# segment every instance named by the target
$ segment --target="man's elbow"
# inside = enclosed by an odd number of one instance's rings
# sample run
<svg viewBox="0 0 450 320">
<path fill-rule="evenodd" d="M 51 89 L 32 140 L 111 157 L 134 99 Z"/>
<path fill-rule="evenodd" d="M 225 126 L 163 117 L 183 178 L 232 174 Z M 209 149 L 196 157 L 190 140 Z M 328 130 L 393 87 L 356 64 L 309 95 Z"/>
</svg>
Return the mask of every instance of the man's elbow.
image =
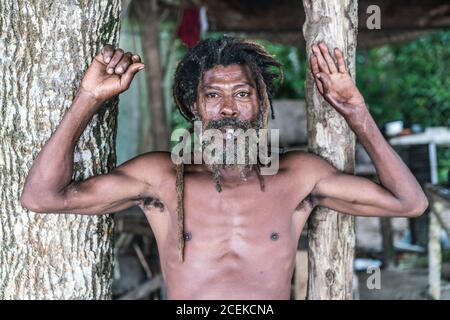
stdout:
<svg viewBox="0 0 450 320">
<path fill-rule="evenodd" d="M 33 212 L 38 213 L 45 213 L 52 212 L 56 207 L 53 201 L 48 197 L 24 190 L 21 195 L 20 200 L 22 207 Z"/>
<path fill-rule="evenodd" d="M 406 216 L 411 218 L 415 218 L 420 216 L 425 212 L 429 205 L 428 199 L 427 199 L 425 195 L 423 195 L 419 200 L 415 201 L 413 205 L 406 211 Z"/>
<path fill-rule="evenodd" d="M 25 209 L 38 213 L 43 213 L 44 209 L 41 204 L 33 195 L 28 192 L 23 191 L 21 195 L 20 200 L 21 206 Z"/>
</svg>

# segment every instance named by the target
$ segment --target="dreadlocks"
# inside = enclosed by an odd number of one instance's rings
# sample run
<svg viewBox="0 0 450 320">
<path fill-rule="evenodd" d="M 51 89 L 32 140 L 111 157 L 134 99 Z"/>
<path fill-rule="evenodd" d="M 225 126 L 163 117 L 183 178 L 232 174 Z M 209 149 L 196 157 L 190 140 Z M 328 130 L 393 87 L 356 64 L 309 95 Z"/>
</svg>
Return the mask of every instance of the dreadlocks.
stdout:
<svg viewBox="0 0 450 320">
<path fill-rule="evenodd" d="M 174 79 L 173 96 L 180 113 L 192 124 L 199 117 L 193 105 L 197 100 L 198 89 L 201 83 L 204 72 L 218 65 L 227 66 L 233 64 L 247 65 L 254 81 L 260 103 L 258 128 L 267 130 L 268 122 L 268 112 L 271 111 L 272 118 L 274 118 L 272 103 L 272 98 L 274 91 L 274 81 L 279 78 L 283 81 L 282 65 L 262 46 L 257 43 L 228 36 L 224 36 L 217 40 L 209 39 L 201 41 L 186 54 L 177 67 Z M 177 215 L 179 254 L 180 260 L 184 261 L 184 208 L 183 204 L 184 196 L 184 175 L 183 164 L 176 165 Z M 217 165 L 212 168 L 217 191 L 221 192 L 220 175 Z M 264 180 L 260 173 L 260 168 L 258 163 L 255 170 L 259 180 L 261 189 L 264 190 Z M 241 178 L 246 178 L 249 170 L 246 166 L 242 171 Z"/>
</svg>

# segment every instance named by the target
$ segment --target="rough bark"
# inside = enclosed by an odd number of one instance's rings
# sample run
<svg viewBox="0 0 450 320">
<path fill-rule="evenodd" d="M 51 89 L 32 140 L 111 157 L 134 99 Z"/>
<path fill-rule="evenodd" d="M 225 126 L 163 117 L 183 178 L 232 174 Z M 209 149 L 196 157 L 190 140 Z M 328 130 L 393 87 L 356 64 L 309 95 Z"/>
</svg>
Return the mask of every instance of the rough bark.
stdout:
<svg viewBox="0 0 450 320">
<path fill-rule="evenodd" d="M 149 102 L 150 118 L 151 122 L 149 136 L 151 139 L 151 145 L 153 150 L 162 151 L 169 151 L 169 131 L 167 123 L 163 92 L 163 78 L 161 62 L 159 39 L 159 25 L 158 5 L 157 0 L 142 1 L 142 11 L 140 11 L 140 17 L 143 24 L 143 44 L 145 59 L 144 63 L 148 64 L 147 73 L 147 81 L 149 96 Z"/>
<path fill-rule="evenodd" d="M 308 222 L 309 265 L 308 290 L 308 299 L 352 299 L 352 290 L 353 261 L 355 238 L 353 217 L 324 208 L 318 207 L 312 215 Z M 354 173 L 354 159 L 355 137 L 345 120 L 321 97 L 308 68 L 305 85 L 308 123 L 308 144 L 309 150 L 327 160 L 339 170 L 349 173 Z M 354 79 L 357 26 L 357 0 L 338 0 L 334 1 L 320 0 L 303 0 L 306 17 L 303 32 L 306 41 L 307 57 L 311 52 L 311 45 L 323 40 L 331 50 L 335 47 L 340 48 L 346 57 L 346 63 Z"/>
<path fill-rule="evenodd" d="M 38 152 L 57 127 L 73 99 L 85 70 L 104 43 L 118 44 L 120 0 L 88 1 L 47 1 L 1 0 L 0 5 L 0 124 L 0 299 L 103 299 L 111 297 L 112 263 L 113 245 L 112 241 L 113 223 L 110 216 L 89 216 L 54 214 L 36 214 L 22 208 L 19 199 L 26 176 Z M 115 144 L 117 109 L 117 99 L 97 113 L 77 144 L 74 160 L 74 179 L 79 180 L 94 175 L 108 172 L 115 164 Z"/>
<path fill-rule="evenodd" d="M 307 292 L 308 274 L 308 255 L 306 250 L 298 250 L 296 255 L 295 278 L 295 300 L 305 300 Z"/>
</svg>

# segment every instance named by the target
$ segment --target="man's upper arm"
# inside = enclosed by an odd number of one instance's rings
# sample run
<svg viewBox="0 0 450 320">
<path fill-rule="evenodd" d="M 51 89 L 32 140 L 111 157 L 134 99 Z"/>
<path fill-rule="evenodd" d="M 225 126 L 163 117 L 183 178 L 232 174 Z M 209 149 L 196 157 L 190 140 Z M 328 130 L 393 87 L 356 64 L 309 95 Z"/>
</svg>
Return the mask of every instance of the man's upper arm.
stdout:
<svg viewBox="0 0 450 320">
<path fill-rule="evenodd" d="M 310 153 L 303 153 L 303 163 L 313 175 L 313 186 L 311 194 L 316 204 L 341 212 L 354 215 L 373 216 L 400 216 L 405 215 L 405 211 L 399 200 L 390 192 L 380 185 L 368 179 L 341 172 L 326 161 L 318 156 Z"/>
<path fill-rule="evenodd" d="M 95 214 L 108 213 L 122 210 L 137 204 L 145 197 L 158 197 L 158 189 L 164 175 L 168 173 L 169 168 L 168 163 L 169 157 L 164 153 L 147 153 L 134 158 L 128 161 L 111 171 L 110 173 L 91 177 L 83 181 L 74 181 L 62 190 L 60 207 L 55 208 L 55 212 L 86 214 Z"/>
</svg>

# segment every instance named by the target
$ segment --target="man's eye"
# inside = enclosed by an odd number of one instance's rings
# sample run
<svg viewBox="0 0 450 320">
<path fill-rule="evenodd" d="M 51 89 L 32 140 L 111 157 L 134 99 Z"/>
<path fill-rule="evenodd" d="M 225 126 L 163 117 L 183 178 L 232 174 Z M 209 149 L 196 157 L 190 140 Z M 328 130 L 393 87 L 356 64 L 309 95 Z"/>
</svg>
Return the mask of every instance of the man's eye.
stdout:
<svg viewBox="0 0 450 320">
<path fill-rule="evenodd" d="M 207 93 L 206 96 L 208 98 L 217 98 L 218 96 L 218 94 L 216 93 Z"/>
<path fill-rule="evenodd" d="M 245 91 L 237 93 L 237 96 L 241 98 L 247 97 L 251 94 L 248 92 L 243 92 Z"/>
</svg>

